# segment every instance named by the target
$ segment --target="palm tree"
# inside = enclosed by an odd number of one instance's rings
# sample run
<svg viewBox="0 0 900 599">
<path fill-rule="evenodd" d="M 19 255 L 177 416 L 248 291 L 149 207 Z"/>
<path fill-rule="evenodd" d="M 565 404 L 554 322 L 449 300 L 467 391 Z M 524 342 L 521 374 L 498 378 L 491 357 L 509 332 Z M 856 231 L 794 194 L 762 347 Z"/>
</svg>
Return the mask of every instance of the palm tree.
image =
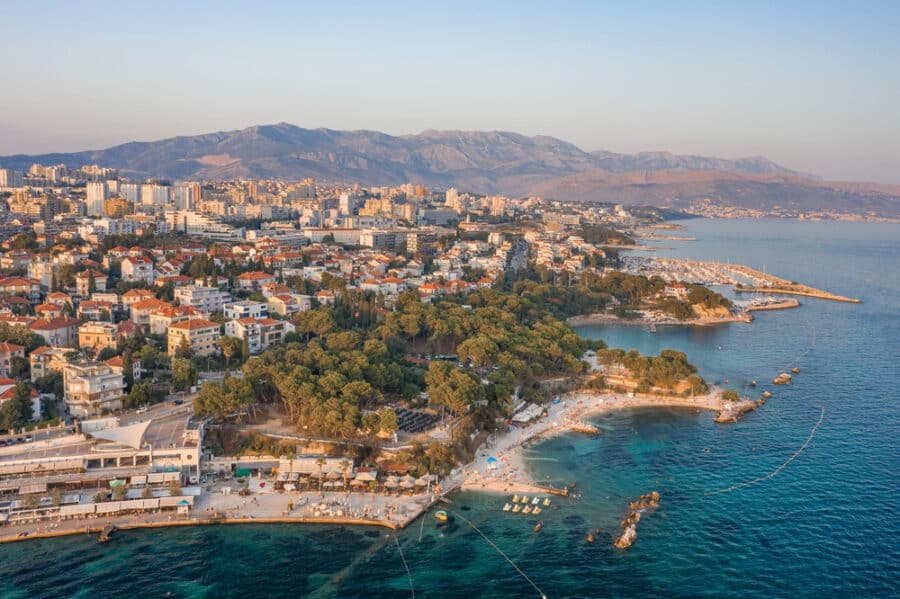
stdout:
<svg viewBox="0 0 900 599">
<path fill-rule="evenodd" d="M 323 470 L 326 460 L 323 456 L 316 459 L 316 463 L 319 468 L 319 488 L 320 492 L 322 491 L 323 479 Z"/>
<path fill-rule="evenodd" d="M 349 494 L 348 477 L 348 472 L 352 464 L 348 460 L 344 459 L 341 463 L 341 468 L 343 472 L 344 486 L 345 491 Z"/>
</svg>

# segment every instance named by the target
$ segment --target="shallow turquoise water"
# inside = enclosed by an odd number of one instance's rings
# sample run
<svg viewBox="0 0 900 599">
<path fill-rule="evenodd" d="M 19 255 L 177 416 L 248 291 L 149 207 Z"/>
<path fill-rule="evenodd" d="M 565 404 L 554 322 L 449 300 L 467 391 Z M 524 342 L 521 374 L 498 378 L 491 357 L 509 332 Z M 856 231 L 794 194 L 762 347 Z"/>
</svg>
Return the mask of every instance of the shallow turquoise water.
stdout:
<svg viewBox="0 0 900 599">
<path fill-rule="evenodd" d="M 710 415 L 680 410 L 636 410 L 595 419 L 606 433 L 595 440 L 568 434 L 530 448 L 534 475 L 558 482 L 576 481 L 584 496 L 543 514 L 544 528 L 538 536 L 532 530 L 536 520 L 501 513 L 502 497 L 457 493 L 451 510 L 477 524 L 550 597 L 800 597 L 895 596 L 900 585 L 900 520 L 897 515 L 900 486 L 900 391 L 900 225 L 692 220 L 684 234 L 699 237 L 697 242 L 659 242 L 661 255 L 732 260 L 865 300 L 860 306 L 807 299 L 799 310 L 759 313 L 753 325 L 737 323 L 708 329 L 661 328 L 655 335 L 634 327 L 584 327 L 582 335 L 603 337 L 612 345 L 652 352 L 668 347 L 684 349 L 709 379 L 740 387 L 753 378 L 776 395 L 764 408 L 735 426 L 714 425 Z M 378 530 L 279 525 L 239 526 L 126 532 L 104 546 L 82 536 L 0 546 L 0 596 L 5 597 L 288 597 L 409 597 L 409 583 L 393 538 Z M 418 597 L 538 597 L 538 592 L 459 518 L 441 532 L 430 517 L 398 534 Z M 625 553 L 610 547 L 630 498 L 655 489 L 663 495 L 661 509 L 640 523 L 638 543 Z M 705 494 L 773 472 L 803 444 L 825 406 L 824 421 L 806 451 L 774 477 L 727 494 Z M 800 373 L 791 387 L 774 387 L 769 380 L 799 356 Z M 584 543 L 585 534 L 596 527 L 601 531 L 593 545 Z"/>
</svg>

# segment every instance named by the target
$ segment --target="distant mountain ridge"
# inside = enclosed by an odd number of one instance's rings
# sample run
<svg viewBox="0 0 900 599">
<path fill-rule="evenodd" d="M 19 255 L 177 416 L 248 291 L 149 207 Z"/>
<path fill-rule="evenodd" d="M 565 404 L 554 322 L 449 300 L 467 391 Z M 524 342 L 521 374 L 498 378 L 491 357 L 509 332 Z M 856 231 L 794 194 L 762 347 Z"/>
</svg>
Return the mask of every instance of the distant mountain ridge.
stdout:
<svg viewBox="0 0 900 599">
<path fill-rule="evenodd" d="M 32 163 L 53 164 L 64 163 L 73 167 L 94 163 L 119 169 L 123 174 L 137 178 L 160 177 L 175 180 L 209 180 L 239 177 L 297 179 L 311 177 L 324 182 L 358 182 L 364 185 L 393 185 L 410 182 L 482 193 L 500 193 L 513 196 L 536 194 L 563 199 L 603 199 L 628 203 L 651 203 L 660 199 L 660 188 L 669 205 L 677 206 L 701 197 L 728 202 L 729 186 L 752 183 L 753 192 L 740 194 L 742 203 L 783 199 L 797 184 L 812 190 L 824 184 L 816 178 L 788 169 L 760 156 L 733 160 L 655 152 L 620 154 L 605 151 L 587 152 L 570 143 L 549 136 L 528 136 L 504 131 L 426 131 L 413 135 L 393 136 L 373 130 L 341 131 L 326 129 L 307 129 L 284 123 L 192 136 L 182 136 L 147 142 L 132 142 L 96 151 L 0 157 L 0 166 L 26 171 Z M 883 209 L 882 201 L 873 204 L 866 199 L 873 187 L 856 183 L 852 190 L 836 190 L 837 195 L 854 195 L 849 204 L 862 210 Z M 893 196 L 893 186 L 881 186 L 876 194 Z M 809 193 L 804 193 L 803 205 L 810 204 Z M 707 183 L 697 186 L 698 177 Z"/>
</svg>

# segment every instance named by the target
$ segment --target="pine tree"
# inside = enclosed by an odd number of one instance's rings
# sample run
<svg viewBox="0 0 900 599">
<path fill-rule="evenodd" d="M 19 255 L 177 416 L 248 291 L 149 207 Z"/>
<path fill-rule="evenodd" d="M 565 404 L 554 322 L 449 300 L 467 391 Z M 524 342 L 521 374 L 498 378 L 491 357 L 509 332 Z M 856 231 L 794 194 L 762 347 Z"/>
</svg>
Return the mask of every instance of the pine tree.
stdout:
<svg viewBox="0 0 900 599">
<path fill-rule="evenodd" d="M 246 363 L 250 356 L 249 342 L 246 334 L 243 338 L 241 351 L 242 353 L 242 362 Z"/>
<path fill-rule="evenodd" d="M 52 274 L 52 275 L 50 288 L 51 292 L 56 292 L 59 288 L 55 270 Z"/>
<path fill-rule="evenodd" d="M 95 276 L 93 270 L 89 270 L 88 275 L 88 294 L 91 295 L 97 291 Z"/>
</svg>

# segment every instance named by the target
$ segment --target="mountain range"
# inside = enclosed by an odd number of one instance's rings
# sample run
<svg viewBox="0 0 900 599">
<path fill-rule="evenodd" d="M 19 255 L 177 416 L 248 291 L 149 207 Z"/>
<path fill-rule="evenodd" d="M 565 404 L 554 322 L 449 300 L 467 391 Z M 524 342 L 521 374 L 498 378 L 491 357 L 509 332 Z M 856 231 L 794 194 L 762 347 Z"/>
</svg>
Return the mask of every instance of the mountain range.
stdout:
<svg viewBox="0 0 900 599">
<path fill-rule="evenodd" d="M 709 200 L 715 204 L 763 210 L 830 211 L 900 218 L 900 186 L 822 181 L 817 177 L 791 170 L 760 156 L 733 160 L 656 152 L 622 154 L 603 151 L 587 152 L 570 143 L 549 136 L 527 136 L 511 132 L 442 131 L 428 130 L 415 135 L 394 136 L 375 131 L 340 131 L 328 129 L 307 129 L 284 123 L 192 136 L 181 136 L 152 142 L 132 142 L 97 151 L 0 157 L 0 166 L 26 171 L 32 163 L 53 164 L 64 163 L 71 167 L 93 164 L 117 168 L 121 174 L 140 179 L 154 177 L 176 180 L 219 180 L 239 177 L 297 179 L 312 177 L 322 182 L 341 183 L 358 182 L 366 186 L 393 185 L 410 182 L 439 187 L 455 187 L 465 191 L 521 196 L 534 194 L 557 199 L 662 205 L 680 209 L 698 200 Z"/>
</svg>

